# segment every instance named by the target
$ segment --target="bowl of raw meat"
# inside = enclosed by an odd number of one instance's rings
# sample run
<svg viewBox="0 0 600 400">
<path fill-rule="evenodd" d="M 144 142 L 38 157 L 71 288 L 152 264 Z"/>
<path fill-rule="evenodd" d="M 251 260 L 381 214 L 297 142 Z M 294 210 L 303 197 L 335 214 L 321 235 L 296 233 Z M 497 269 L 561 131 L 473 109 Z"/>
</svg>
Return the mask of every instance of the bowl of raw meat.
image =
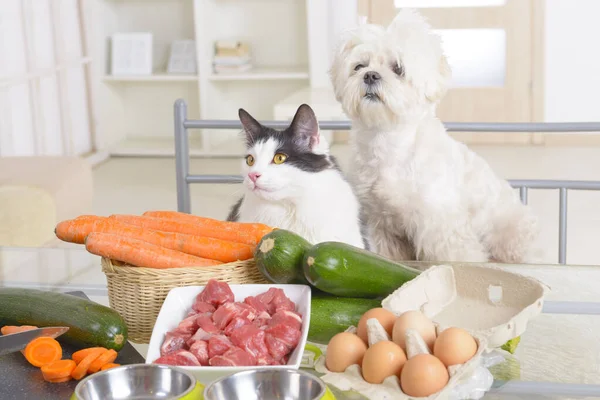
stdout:
<svg viewBox="0 0 600 400">
<path fill-rule="evenodd" d="M 200 383 L 206 384 L 236 372 L 260 368 L 279 369 L 299 368 L 307 338 L 310 320 L 311 289 L 306 285 L 288 285 L 254 284 L 232 285 L 212 279 L 205 286 L 194 286 L 180 287 L 170 290 L 161 308 L 152 333 L 145 363 L 177 366 L 192 373 Z"/>
</svg>

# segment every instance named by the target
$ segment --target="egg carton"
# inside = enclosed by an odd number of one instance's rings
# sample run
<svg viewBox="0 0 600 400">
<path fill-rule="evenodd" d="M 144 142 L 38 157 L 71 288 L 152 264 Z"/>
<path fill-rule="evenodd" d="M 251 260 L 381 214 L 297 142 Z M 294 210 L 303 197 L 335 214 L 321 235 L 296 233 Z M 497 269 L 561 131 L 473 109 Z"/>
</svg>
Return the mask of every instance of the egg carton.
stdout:
<svg viewBox="0 0 600 400">
<path fill-rule="evenodd" d="M 477 353 L 466 363 L 448 367 L 450 382 L 441 390 L 425 398 L 411 397 L 402 392 L 399 379 L 395 376 L 388 377 L 382 384 L 371 384 L 363 380 L 360 365 L 351 365 L 342 373 L 334 373 L 327 370 L 324 357 L 319 357 L 314 368 L 323 375 L 321 379 L 343 390 L 354 390 L 369 398 L 381 400 L 394 399 L 444 400 L 456 397 L 456 388 L 481 372 L 482 357 L 513 338 L 521 335 L 525 332 L 528 321 L 542 312 L 544 296 L 551 290 L 548 286 L 532 278 L 491 267 L 439 265 L 431 267 L 411 281 L 405 284 L 383 300 L 382 307 L 398 316 L 407 311 L 419 310 L 434 323 L 438 335 L 448 327 L 458 327 L 466 330 L 474 337 L 478 345 Z M 417 331 L 407 329 L 406 336 L 407 358 L 411 358 L 418 354 L 429 353 L 429 349 Z M 386 331 L 376 319 L 368 319 L 367 324 L 369 346 L 381 340 L 390 340 Z M 353 326 L 349 331 L 356 331 Z"/>
</svg>

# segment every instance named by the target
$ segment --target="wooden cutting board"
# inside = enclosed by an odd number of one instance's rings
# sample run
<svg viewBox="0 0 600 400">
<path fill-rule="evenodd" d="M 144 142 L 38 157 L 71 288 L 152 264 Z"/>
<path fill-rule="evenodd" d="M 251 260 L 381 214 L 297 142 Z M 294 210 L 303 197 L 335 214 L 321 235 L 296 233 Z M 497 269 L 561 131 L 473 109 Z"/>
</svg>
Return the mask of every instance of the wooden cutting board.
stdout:
<svg viewBox="0 0 600 400">
<path fill-rule="evenodd" d="M 5 400 L 68 400 L 73 393 L 78 381 L 73 380 L 65 383 L 50 383 L 43 380 L 40 369 L 29 364 L 20 352 L 16 352 L 0 357 L 0 399 Z M 115 362 L 124 365 L 129 364 L 144 363 L 146 359 L 128 342 L 119 353 L 118 357 Z M 61 343 L 63 350 L 63 358 L 70 358 L 72 353 L 78 349 L 70 345 Z M 66 293 L 79 297 L 88 298 L 83 292 L 79 291 Z"/>
</svg>

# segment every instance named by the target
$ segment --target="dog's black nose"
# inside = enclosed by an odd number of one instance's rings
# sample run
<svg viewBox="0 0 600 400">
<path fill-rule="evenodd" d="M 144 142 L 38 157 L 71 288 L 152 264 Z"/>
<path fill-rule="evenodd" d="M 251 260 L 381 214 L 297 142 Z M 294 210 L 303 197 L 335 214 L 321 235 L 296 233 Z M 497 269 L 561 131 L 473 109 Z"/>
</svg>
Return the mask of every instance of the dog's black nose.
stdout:
<svg viewBox="0 0 600 400">
<path fill-rule="evenodd" d="M 364 74 L 364 82 L 367 84 L 373 84 L 377 82 L 377 81 L 381 79 L 381 77 L 379 73 L 374 71 L 369 71 Z"/>
</svg>

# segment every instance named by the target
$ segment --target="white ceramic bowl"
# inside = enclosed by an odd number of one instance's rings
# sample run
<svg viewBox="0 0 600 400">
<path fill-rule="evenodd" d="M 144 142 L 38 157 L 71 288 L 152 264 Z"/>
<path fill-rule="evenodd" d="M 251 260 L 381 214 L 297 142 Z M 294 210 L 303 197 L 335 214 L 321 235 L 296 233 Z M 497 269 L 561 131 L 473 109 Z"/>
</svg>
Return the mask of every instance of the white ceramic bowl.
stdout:
<svg viewBox="0 0 600 400">
<path fill-rule="evenodd" d="M 311 306 L 311 291 L 308 285 L 296 285 L 246 284 L 244 285 L 230 285 L 236 301 L 241 302 L 248 296 L 255 296 L 265 292 L 270 288 L 279 288 L 283 290 L 286 296 L 296 304 L 296 311 L 302 315 L 301 337 L 298 345 L 291 354 L 287 365 L 276 366 L 220 367 L 201 366 L 197 367 L 182 366 L 178 367 L 193 374 L 199 382 L 206 385 L 218 379 L 236 372 L 260 368 L 269 369 L 299 369 L 307 339 L 310 320 Z M 170 290 L 161 308 L 152 333 L 146 357 L 146 364 L 150 364 L 160 356 L 160 349 L 166 333 L 176 328 L 189 312 L 197 295 L 203 290 L 205 286 L 189 286 L 176 288 Z"/>
</svg>

